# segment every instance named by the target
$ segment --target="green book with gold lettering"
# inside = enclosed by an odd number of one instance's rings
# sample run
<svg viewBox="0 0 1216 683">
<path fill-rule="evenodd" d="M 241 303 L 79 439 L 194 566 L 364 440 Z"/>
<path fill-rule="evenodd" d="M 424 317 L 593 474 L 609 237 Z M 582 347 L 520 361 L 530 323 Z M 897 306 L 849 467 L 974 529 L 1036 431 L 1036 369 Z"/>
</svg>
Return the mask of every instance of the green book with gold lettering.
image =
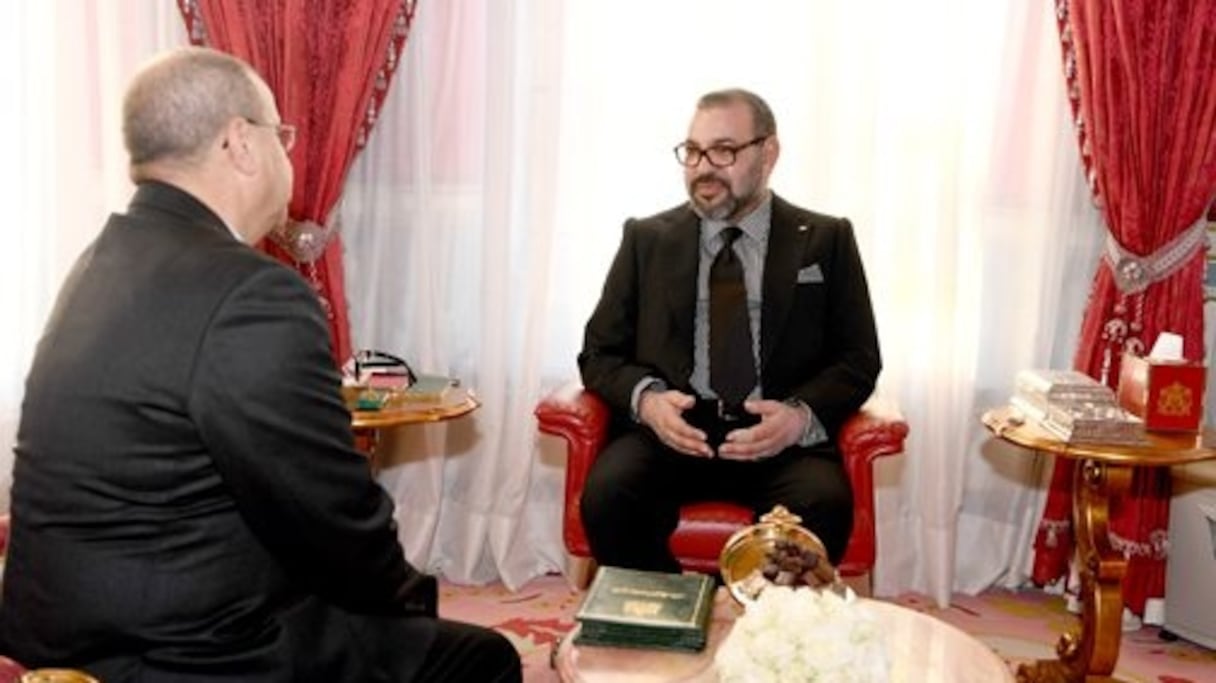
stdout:
<svg viewBox="0 0 1216 683">
<path fill-rule="evenodd" d="M 609 567 L 600 567 L 575 618 L 581 626 L 574 642 L 583 645 L 590 645 L 690 651 L 702 651 L 706 644 L 716 582 L 711 577 L 700 574 L 676 574 Z"/>
</svg>

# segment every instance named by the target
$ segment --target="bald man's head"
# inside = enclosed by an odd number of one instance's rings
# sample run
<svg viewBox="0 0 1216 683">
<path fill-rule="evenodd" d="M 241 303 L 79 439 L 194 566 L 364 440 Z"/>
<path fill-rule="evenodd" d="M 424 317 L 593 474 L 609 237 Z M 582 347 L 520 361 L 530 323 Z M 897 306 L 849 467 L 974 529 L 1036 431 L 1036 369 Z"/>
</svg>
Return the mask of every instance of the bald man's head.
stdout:
<svg viewBox="0 0 1216 683">
<path fill-rule="evenodd" d="M 139 166 L 164 161 L 189 163 L 201 157 L 207 145 L 217 137 L 225 125 L 236 116 L 260 122 L 266 119 L 265 105 L 255 84 L 258 77 L 245 63 L 227 54 L 206 48 L 188 47 L 171 51 L 149 63 L 137 74 L 125 96 L 123 110 L 123 133 L 134 179 L 140 180 Z"/>
</svg>

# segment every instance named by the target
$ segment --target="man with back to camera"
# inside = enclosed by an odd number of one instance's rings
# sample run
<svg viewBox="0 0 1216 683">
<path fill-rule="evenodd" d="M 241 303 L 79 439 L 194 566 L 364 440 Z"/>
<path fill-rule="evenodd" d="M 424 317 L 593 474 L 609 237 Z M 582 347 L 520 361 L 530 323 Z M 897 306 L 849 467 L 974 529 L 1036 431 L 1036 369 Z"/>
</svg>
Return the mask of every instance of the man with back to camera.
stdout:
<svg viewBox="0 0 1216 683">
<path fill-rule="evenodd" d="M 666 544 L 677 524 L 680 505 L 701 500 L 734 500 L 761 514 L 782 503 L 825 543 L 831 563 L 839 563 L 852 528 L 852 494 L 834 439 L 845 419 L 872 393 L 881 364 L 874 319 L 864 271 L 850 222 L 795 207 L 769 191 L 767 184 L 780 150 L 774 117 L 765 101 L 750 91 L 733 89 L 708 93 L 699 100 L 685 141 L 675 147 L 690 201 L 651 217 L 626 221 L 619 250 L 609 270 L 600 299 L 587 324 L 579 362 L 584 385 L 607 401 L 614 418 L 608 445 L 592 465 L 580 503 L 584 525 L 594 558 L 599 564 L 675 572 L 681 569 Z"/>
<path fill-rule="evenodd" d="M 127 214 L 115 214 L 75 264 L 52 311 L 29 373 L 15 451 L 11 536 L 0 616 L 1 651 L 30 667 L 73 667 L 109 682 L 521 680 L 520 659 L 509 642 L 491 630 L 436 618 L 437 582 L 407 564 L 392 521 L 393 503 L 371 477 L 367 460 L 355 449 L 323 315 L 311 289 L 296 273 L 250 247 L 285 221 L 293 174 L 288 156 L 295 130 L 281 121 L 270 89 L 247 64 L 213 49 L 183 48 L 156 59 L 137 74 L 124 98 L 124 136 L 136 189 Z"/>
</svg>

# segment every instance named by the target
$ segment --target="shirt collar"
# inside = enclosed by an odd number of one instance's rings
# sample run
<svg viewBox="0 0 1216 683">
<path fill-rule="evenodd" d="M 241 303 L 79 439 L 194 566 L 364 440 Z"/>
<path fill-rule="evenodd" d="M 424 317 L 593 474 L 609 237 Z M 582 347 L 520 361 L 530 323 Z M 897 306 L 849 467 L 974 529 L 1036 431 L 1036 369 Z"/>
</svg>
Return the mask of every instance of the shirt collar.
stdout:
<svg viewBox="0 0 1216 683">
<path fill-rule="evenodd" d="M 707 218 L 701 218 L 701 241 L 708 246 L 716 240 L 719 233 L 726 227 L 735 226 L 739 227 L 744 233 L 757 242 L 762 244 L 766 242 L 770 230 L 772 209 L 772 200 L 773 196 L 770 191 L 764 200 L 751 212 L 738 221 L 730 221 Z"/>
</svg>

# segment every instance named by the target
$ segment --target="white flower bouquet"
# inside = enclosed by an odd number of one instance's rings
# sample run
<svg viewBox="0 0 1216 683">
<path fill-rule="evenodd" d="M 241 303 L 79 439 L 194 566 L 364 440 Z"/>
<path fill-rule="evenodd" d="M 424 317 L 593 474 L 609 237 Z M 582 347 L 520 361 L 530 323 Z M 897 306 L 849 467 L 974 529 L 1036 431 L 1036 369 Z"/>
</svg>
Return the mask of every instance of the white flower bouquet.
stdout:
<svg viewBox="0 0 1216 683">
<path fill-rule="evenodd" d="M 754 601 L 750 602 L 715 655 L 715 665 L 721 683 L 788 683 L 794 681 L 822 683 L 886 683 L 889 679 L 890 663 L 878 621 L 849 590 L 843 598 L 831 590 L 796 589 L 771 584 Z"/>
</svg>

